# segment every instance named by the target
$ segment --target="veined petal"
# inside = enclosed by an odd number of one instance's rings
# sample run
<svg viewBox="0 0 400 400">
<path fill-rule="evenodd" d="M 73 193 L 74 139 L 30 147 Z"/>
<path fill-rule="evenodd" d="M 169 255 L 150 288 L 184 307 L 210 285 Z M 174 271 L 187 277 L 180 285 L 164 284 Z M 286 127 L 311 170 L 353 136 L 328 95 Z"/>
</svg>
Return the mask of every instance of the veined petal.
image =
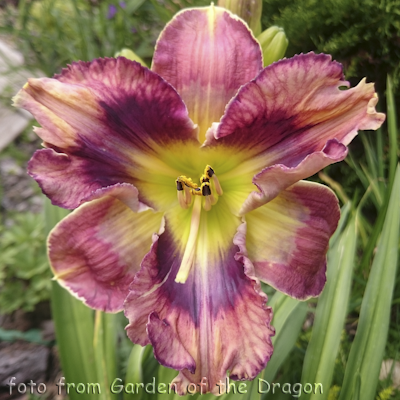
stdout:
<svg viewBox="0 0 400 400">
<path fill-rule="evenodd" d="M 328 141 L 322 151 L 313 153 L 307 156 L 300 164 L 295 167 L 290 168 L 282 164 L 276 164 L 270 167 L 264 169 L 253 177 L 253 182 L 260 191 L 252 191 L 243 203 L 239 211 L 239 215 L 243 215 L 267 203 L 277 196 L 281 192 L 295 183 L 306 177 L 313 175 L 317 171 L 321 170 L 330 164 L 341 161 L 346 157 L 348 150 L 346 146 L 335 139 Z"/>
<path fill-rule="evenodd" d="M 212 209 L 201 218 L 195 258 L 188 277 L 184 284 L 175 281 L 183 256 L 179 235 L 174 231 L 180 223 L 166 216 L 165 231 L 159 236 L 154 236 L 152 249 L 144 259 L 140 270 L 135 277 L 125 304 L 125 313 L 129 320 L 127 332 L 131 340 L 142 345 L 152 343 L 156 357 L 161 364 L 181 371 L 174 381 L 178 393 L 185 394 L 191 383 L 190 391 L 210 392 L 222 395 L 224 388 L 217 385 L 220 381 L 225 384 L 227 370 L 233 380 L 252 379 L 264 368 L 272 353 L 271 336 L 275 333 L 270 325 L 272 314 L 271 309 L 265 306 L 266 296 L 261 292 L 259 282 L 254 276 L 253 266 L 247 258 L 244 245 L 245 237 L 244 226 L 240 226 L 233 243 L 229 243 L 231 230 L 240 224 L 240 219 L 233 217 L 227 220 L 223 208 L 219 207 L 220 222 L 212 222 L 209 218 Z M 206 230 L 213 223 L 221 226 Z M 225 223 L 226 231 L 222 231 Z"/>
<path fill-rule="evenodd" d="M 351 141 L 360 129 L 377 129 L 383 123 L 385 116 L 375 111 L 377 99 L 373 84 L 361 81 L 357 87 L 346 90 L 339 90 L 343 86 L 348 86 L 348 82 L 344 81 L 341 64 L 332 61 L 329 55 L 309 53 L 296 56 L 277 62 L 266 68 L 255 79 L 244 86 L 230 103 L 216 131 L 214 140 L 209 136 L 208 145 L 218 145 L 233 146 L 239 151 L 247 151 L 250 162 L 256 171 L 274 164 L 283 164 L 288 167 L 295 167 L 308 155 L 314 152 L 322 151 L 328 140 L 334 139 L 346 145 Z"/>
<path fill-rule="evenodd" d="M 222 8 L 211 5 L 211 7 L 184 10 L 177 14 L 162 32 L 158 40 L 153 60 L 152 70 L 158 73 L 177 89 L 188 108 L 190 117 L 200 128 L 199 138 L 200 142 L 204 141 L 207 130 L 213 122 L 218 122 L 222 116 L 226 105 L 241 86 L 255 77 L 262 68 L 262 57 L 260 47 L 248 27 L 235 15 Z"/>
<path fill-rule="evenodd" d="M 28 164 L 28 173 L 37 181 L 43 192 L 47 196 L 51 199 L 53 204 L 70 209 L 76 208 L 89 195 L 100 188 L 113 185 L 117 182 L 133 182 L 133 179 L 126 174 L 121 173 L 121 168 L 113 168 L 109 163 L 102 161 L 99 157 L 97 160 L 58 152 L 50 148 L 36 151 Z"/>
<path fill-rule="evenodd" d="M 41 185 L 44 191 L 50 196 L 56 194 L 55 204 L 68 208 L 74 208 L 80 204 L 79 192 L 82 198 L 88 196 L 95 189 L 122 182 L 135 183 L 140 177 L 141 171 L 158 158 L 168 144 L 172 147 L 183 142 L 190 143 L 197 143 L 197 131 L 188 116 L 187 109 L 176 91 L 158 75 L 135 62 L 120 57 L 116 59 L 98 59 L 91 62 L 82 62 L 74 63 L 54 78 L 31 79 L 14 99 L 15 105 L 26 109 L 31 112 L 43 127 L 35 130 L 44 141 L 46 146 L 55 149 L 38 154 L 30 164 L 30 173 Z M 61 164 L 65 171 L 65 177 L 59 181 L 57 189 L 53 187 L 55 171 L 60 171 Z M 71 191 L 77 195 L 70 197 Z M 71 179 L 74 175 L 80 178 Z"/>
<path fill-rule="evenodd" d="M 326 254 L 330 237 L 335 230 L 340 216 L 340 212 L 337 198 L 329 188 L 316 183 L 301 181 L 282 192 L 272 201 L 245 215 L 247 229 L 246 244 L 249 258 L 254 264 L 257 277 L 279 290 L 291 296 L 302 300 L 319 295 L 325 285 Z"/>
<path fill-rule="evenodd" d="M 129 184 L 117 185 L 103 189 L 103 193 L 95 192 L 89 202 L 84 204 L 61 221 L 51 232 L 48 241 L 50 263 L 56 279 L 77 297 L 90 307 L 110 312 L 116 312 L 121 310 L 129 288 L 135 274 L 139 269 L 141 260 L 150 249 L 152 233 L 159 231 L 162 219 L 162 215 L 153 211 L 139 202 L 137 189 Z"/>
</svg>

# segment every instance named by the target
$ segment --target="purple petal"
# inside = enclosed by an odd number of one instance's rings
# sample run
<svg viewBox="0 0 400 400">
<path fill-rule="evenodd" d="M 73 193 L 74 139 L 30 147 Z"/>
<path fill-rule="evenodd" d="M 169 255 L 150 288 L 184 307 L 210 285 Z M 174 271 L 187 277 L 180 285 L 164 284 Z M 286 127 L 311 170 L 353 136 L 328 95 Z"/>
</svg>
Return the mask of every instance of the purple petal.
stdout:
<svg viewBox="0 0 400 400">
<path fill-rule="evenodd" d="M 207 146 L 212 147 L 231 147 L 247 157 L 246 170 L 253 170 L 255 175 L 253 182 L 259 187 L 261 193 L 253 192 L 242 207 L 242 214 L 269 201 L 281 191 L 298 180 L 314 175 L 322 168 L 334 162 L 341 161 L 347 153 L 345 146 L 351 141 L 360 129 L 378 129 L 386 116 L 376 112 L 375 107 L 378 100 L 372 84 L 366 84 L 364 79 L 357 87 L 343 91 L 339 87 L 348 85 L 343 76 L 341 64 L 332 61 L 329 55 L 309 53 L 280 61 L 264 69 L 256 79 L 241 88 L 235 98 L 230 102 L 220 124 L 214 126 L 207 137 Z"/>
<path fill-rule="evenodd" d="M 213 122 L 219 121 L 227 104 L 241 86 L 256 76 L 262 67 L 262 59 L 260 47 L 249 29 L 242 21 L 226 10 L 213 5 L 209 7 L 185 10 L 177 14 L 168 24 L 159 37 L 154 55 L 152 69 L 168 81 L 180 94 L 188 108 L 190 117 L 200 128 L 200 142 L 204 141 L 207 130 Z"/>
<path fill-rule="evenodd" d="M 361 129 L 377 129 L 384 121 L 384 115 L 375 111 L 377 100 L 373 84 L 366 84 L 363 79 L 357 87 L 347 90 L 340 90 L 339 87 L 348 85 L 343 76 L 341 65 L 332 61 L 329 55 L 309 53 L 280 61 L 264 69 L 255 80 L 242 87 L 237 95 L 230 103 L 215 133 L 215 138 L 208 137 L 208 145 L 234 146 L 239 151 L 247 151 L 249 158 L 259 157 L 265 160 L 264 167 L 276 164 L 282 164 L 288 167 L 295 167 L 308 155 L 314 152 L 322 151 L 328 140 L 334 139 L 347 145 Z"/>
<path fill-rule="evenodd" d="M 306 155 L 316 151 L 321 151 L 329 139 L 335 139 L 347 145 L 361 129 L 377 129 L 385 119 L 384 115 L 376 112 L 374 107 L 377 101 L 373 84 L 366 84 L 363 79 L 357 87 L 347 90 L 340 90 L 339 86 L 349 86 L 343 77 L 341 64 L 331 61 L 331 57 L 323 54 L 309 53 L 280 61 L 264 69 L 256 79 L 243 87 L 229 105 L 216 133 L 216 138 L 223 144 L 228 144 L 243 150 L 249 149 L 253 155 L 266 154 L 271 163 L 282 163 L 288 166 L 296 166 Z"/>
<path fill-rule="evenodd" d="M 281 291 L 295 298 L 304 300 L 310 297 L 319 295 L 325 285 L 326 257 L 329 240 L 336 228 L 340 216 L 340 212 L 337 198 L 330 189 L 322 185 L 305 181 L 301 181 L 292 186 L 266 205 L 246 214 L 247 229 L 246 244 L 249 257 L 255 266 L 256 276 L 261 280 Z"/>
<path fill-rule="evenodd" d="M 271 336 L 275 333 L 270 326 L 272 314 L 271 309 L 265 306 L 266 297 L 262 292 L 258 281 L 254 276 L 254 267 L 245 255 L 243 231 L 239 229 L 234 241 L 235 245 L 220 249 L 217 255 L 210 250 L 200 250 L 204 244 L 198 245 L 197 256 L 187 281 L 183 284 L 174 282 L 182 259 L 181 247 L 169 230 L 167 219 L 165 232 L 155 237 L 151 251 L 147 254 L 130 288 L 130 292 L 125 303 L 125 313 L 129 320 L 127 331 L 128 335 L 133 342 L 143 345 L 152 343 L 156 357 L 161 364 L 181 371 L 174 381 L 178 393 L 184 394 L 189 384 L 205 383 L 204 391 L 210 391 L 215 394 L 222 394 L 216 385 L 221 379 L 224 383 L 228 370 L 232 379 L 240 380 L 253 378 L 264 368 L 272 353 Z M 207 268 L 202 259 L 208 253 Z M 199 238 L 205 238 L 200 232 Z"/>
<path fill-rule="evenodd" d="M 103 193 L 96 193 L 92 195 L 92 201 L 84 204 L 65 218 L 52 230 L 48 240 L 50 262 L 56 279 L 77 297 L 93 308 L 110 312 L 116 312 L 121 310 L 128 291 L 129 286 L 139 268 L 141 260 L 150 248 L 152 234 L 158 231 L 161 223 L 162 215 L 153 212 L 138 201 L 137 189 L 130 185 L 124 184 L 102 189 Z"/>
<path fill-rule="evenodd" d="M 53 79 L 31 79 L 15 98 L 15 104 L 30 111 L 42 126 L 36 132 L 52 150 L 46 150 L 32 159 L 29 169 L 32 176 L 37 179 L 43 190 L 50 196 L 54 196 L 53 203 L 68 208 L 74 208 L 95 189 L 118 183 L 126 182 L 136 184 L 143 170 L 160 158 L 166 147 L 183 143 L 198 143 L 196 139 L 197 132 L 188 116 L 186 108 L 176 91 L 156 74 L 136 63 L 123 58 L 116 59 L 99 59 L 89 63 L 82 62 L 74 63 Z M 60 173 L 64 167 L 64 178 Z"/>
<path fill-rule="evenodd" d="M 329 140 L 321 152 L 315 152 L 307 156 L 298 166 L 290 168 L 282 164 L 277 164 L 266 168 L 254 176 L 253 182 L 259 190 L 251 192 L 243 204 L 239 212 L 242 215 L 269 202 L 281 192 L 292 185 L 304 178 L 312 175 L 318 171 L 333 163 L 341 161 L 345 158 L 348 152 L 347 147 L 335 139 Z"/>
</svg>

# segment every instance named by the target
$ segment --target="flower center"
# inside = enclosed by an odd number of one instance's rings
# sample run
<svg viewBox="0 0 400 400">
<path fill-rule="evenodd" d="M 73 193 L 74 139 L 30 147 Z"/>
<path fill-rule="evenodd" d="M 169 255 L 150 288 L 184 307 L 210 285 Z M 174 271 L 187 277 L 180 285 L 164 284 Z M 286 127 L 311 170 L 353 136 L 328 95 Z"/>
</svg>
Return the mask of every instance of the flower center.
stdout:
<svg viewBox="0 0 400 400">
<path fill-rule="evenodd" d="M 218 196 L 222 196 L 223 192 L 220 183 L 214 171 L 211 166 L 207 165 L 204 170 L 204 174 L 200 177 L 200 186 L 193 182 L 192 179 L 183 175 L 178 177 L 176 181 L 178 200 L 181 207 L 185 209 L 189 207 L 192 203 L 192 196 L 204 196 L 203 206 L 204 210 L 209 211 L 213 205 L 215 205 L 218 200 Z"/>
<path fill-rule="evenodd" d="M 220 183 L 214 171 L 211 166 L 207 165 L 204 170 L 204 174 L 200 177 L 200 186 L 193 182 L 192 179 L 182 175 L 177 178 L 176 181 L 178 200 L 181 207 L 186 209 L 193 204 L 193 208 L 191 218 L 191 222 L 189 235 L 179 270 L 175 279 L 176 283 L 185 283 L 188 277 L 195 258 L 196 246 L 200 223 L 201 207 L 206 211 L 211 210 L 211 207 L 217 203 L 218 199 L 223 193 Z"/>
</svg>

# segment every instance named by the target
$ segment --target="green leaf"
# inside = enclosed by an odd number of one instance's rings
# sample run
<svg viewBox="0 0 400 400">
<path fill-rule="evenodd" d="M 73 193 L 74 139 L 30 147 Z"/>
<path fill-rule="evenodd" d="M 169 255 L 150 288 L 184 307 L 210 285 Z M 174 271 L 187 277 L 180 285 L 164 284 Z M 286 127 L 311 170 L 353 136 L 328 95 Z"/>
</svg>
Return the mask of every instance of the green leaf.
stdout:
<svg viewBox="0 0 400 400">
<path fill-rule="evenodd" d="M 392 187 L 396 170 L 396 166 L 398 161 L 398 148 L 397 135 L 398 133 L 396 117 L 396 109 L 392 87 L 391 77 L 388 74 L 387 79 L 387 88 L 386 92 L 387 106 L 387 119 L 389 139 L 389 188 Z"/>
<path fill-rule="evenodd" d="M 305 395 L 305 399 L 327 399 L 329 393 L 327 389 L 331 386 L 336 357 L 339 349 L 341 335 L 346 317 L 350 293 L 352 273 L 355 259 L 357 234 L 356 229 L 356 218 L 352 218 L 347 227 L 335 244 L 328 252 L 327 283 L 317 305 L 311 339 L 307 349 L 303 367 L 302 384 L 311 383 L 321 383 L 325 390 L 323 394 L 315 394 Z"/>
<path fill-rule="evenodd" d="M 98 396 L 98 400 L 118 399 L 117 395 L 111 392 L 111 385 L 116 375 L 116 344 L 115 326 L 116 314 L 106 314 L 97 310 L 95 314 L 94 340 L 93 341 L 95 361 L 95 365 L 96 369 L 98 382 L 101 382 L 102 391 Z"/>
<path fill-rule="evenodd" d="M 398 166 L 391 194 L 387 213 L 371 270 L 361 308 L 359 322 L 356 335 L 352 345 L 346 368 L 344 380 L 339 400 L 346 400 L 356 398 L 357 377 L 359 374 L 360 399 L 367 400 L 374 400 L 380 369 L 385 347 L 390 319 L 391 304 L 394 285 L 396 278 L 396 270 L 398 257 L 400 214 L 400 167 Z"/>
<path fill-rule="evenodd" d="M 280 292 L 276 292 L 269 302 L 269 306 L 273 308 L 274 314 L 272 324 L 276 330 L 276 334 L 272 339 L 274 347 L 274 352 L 261 377 L 265 381 L 271 383 L 275 376 L 278 370 L 292 350 L 296 342 L 307 313 L 307 303 L 296 300 Z M 264 391 L 265 389 L 263 381 L 257 381 L 257 385 L 260 384 Z"/>
<path fill-rule="evenodd" d="M 389 169 L 388 186 L 386 192 L 385 200 L 382 206 L 378 209 L 379 211 L 378 217 L 375 223 L 375 228 L 372 233 L 365 248 L 361 264 L 361 269 L 365 270 L 373 253 L 377 239 L 381 231 L 386 214 L 394 178 L 396 167 L 398 160 L 398 143 L 397 138 L 398 132 L 396 118 L 396 107 L 392 90 L 391 79 L 388 75 L 387 80 L 387 116 L 389 140 Z"/>
<path fill-rule="evenodd" d="M 104 385 L 102 388 L 102 383 L 97 381 L 94 352 L 93 348 L 94 320 L 93 311 L 87 307 L 81 302 L 73 297 L 56 282 L 52 281 L 51 303 L 52 315 L 55 326 L 56 339 L 59 352 L 62 369 L 67 384 L 75 384 L 75 389 L 71 386 L 69 392 L 69 400 L 76 400 L 82 399 L 82 395 L 75 390 L 78 383 L 100 383 L 101 391 L 105 390 Z M 47 233 L 51 230 L 58 221 L 69 213 L 65 210 L 55 207 L 51 205 L 49 200 L 45 199 L 45 218 Z M 85 399 L 92 400 L 97 400 L 99 395 L 90 393 L 85 394 Z"/>
<path fill-rule="evenodd" d="M 143 355 L 145 348 L 137 344 L 134 344 L 131 351 L 128 361 L 125 384 L 132 383 L 130 384 L 142 383 L 144 378 L 143 379 L 142 363 Z M 124 392 L 123 399 L 126 400 L 140 400 L 143 396 L 142 390 L 137 391 L 135 386 L 135 393 L 128 393 Z"/>
<path fill-rule="evenodd" d="M 93 340 L 94 325 L 93 320 L 93 311 L 88 308 L 78 300 L 74 298 L 56 282 L 52 282 L 52 291 L 51 298 L 52 314 L 55 325 L 56 337 L 63 374 L 67 383 L 75 384 L 82 383 L 98 383 L 94 359 Z M 69 392 L 69 400 L 81 399 L 82 395 L 78 393 L 72 388 Z M 85 394 L 85 398 L 91 400 L 97 400 L 97 395 L 89 394 Z M 101 391 L 106 390 L 100 381 Z"/>
</svg>

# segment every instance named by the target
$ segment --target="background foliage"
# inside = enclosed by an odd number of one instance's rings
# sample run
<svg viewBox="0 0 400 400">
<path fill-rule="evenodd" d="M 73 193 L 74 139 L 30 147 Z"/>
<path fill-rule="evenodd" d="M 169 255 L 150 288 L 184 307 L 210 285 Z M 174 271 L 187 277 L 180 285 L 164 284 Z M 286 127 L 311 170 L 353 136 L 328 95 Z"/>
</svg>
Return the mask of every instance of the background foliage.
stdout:
<svg viewBox="0 0 400 400">
<path fill-rule="evenodd" d="M 395 89 L 399 84 L 400 60 L 400 3 L 396 0 L 326 0 L 322 1 L 314 0 L 263 0 L 263 26 L 278 25 L 284 28 L 289 40 L 288 56 L 298 53 L 313 50 L 330 54 L 344 65 L 347 78 L 360 78 L 367 76 L 369 81 L 377 82 L 378 91 L 383 92 L 386 84 L 386 77 L 389 73 L 393 78 Z"/>
</svg>

